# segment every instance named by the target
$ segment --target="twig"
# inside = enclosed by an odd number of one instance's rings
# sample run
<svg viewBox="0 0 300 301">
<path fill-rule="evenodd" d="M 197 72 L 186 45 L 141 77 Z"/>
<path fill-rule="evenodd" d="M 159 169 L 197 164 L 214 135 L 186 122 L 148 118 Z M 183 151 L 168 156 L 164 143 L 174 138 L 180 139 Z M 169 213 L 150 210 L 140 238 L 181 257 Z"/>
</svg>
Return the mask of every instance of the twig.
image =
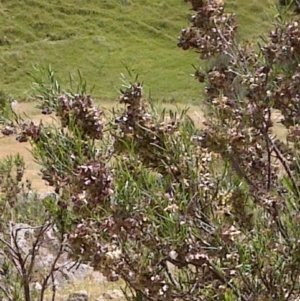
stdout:
<svg viewBox="0 0 300 301">
<path fill-rule="evenodd" d="M 292 182 L 293 187 L 295 191 L 296 195 L 299 199 L 300 195 L 300 194 L 297 184 L 296 186 L 296 181 L 291 171 L 281 153 L 277 146 L 275 144 L 269 136 L 267 138 L 270 144 L 271 144 L 274 151 L 277 157 L 283 166 L 285 170 L 288 175 L 289 178 Z"/>
<path fill-rule="evenodd" d="M 53 261 L 48 273 L 44 279 L 43 283 L 42 284 L 42 288 L 40 296 L 40 301 L 43 301 L 45 291 L 47 287 L 48 282 L 51 276 L 52 284 L 52 300 L 54 300 L 56 292 L 55 281 L 54 276 L 54 272 L 57 271 L 57 267 L 56 266 L 58 261 L 63 253 L 64 247 L 64 243 L 63 238 L 61 242 L 60 241 L 60 246 L 55 258 Z"/>
<path fill-rule="evenodd" d="M 9 295 L 10 294 L 6 291 L 10 288 L 6 289 L 1 285 L 0 284 L 0 289 L 5 295 L 8 299 L 9 301 L 13 301 L 13 298 Z"/>
</svg>

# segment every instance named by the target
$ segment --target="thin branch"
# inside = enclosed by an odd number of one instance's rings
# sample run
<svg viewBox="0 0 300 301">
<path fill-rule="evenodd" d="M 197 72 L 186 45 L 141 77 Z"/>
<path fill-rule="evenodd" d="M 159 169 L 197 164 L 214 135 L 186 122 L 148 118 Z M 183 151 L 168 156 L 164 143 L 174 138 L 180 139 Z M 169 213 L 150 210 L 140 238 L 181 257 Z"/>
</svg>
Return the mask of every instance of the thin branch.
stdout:
<svg viewBox="0 0 300 301">
<path fill-rule="evenodd" d="M 227 280 L 225 276 L 221 274 L 215 266 L 208 260 L 207 263 L 211 271 L 215 274 L 216 278 L 220 280 L 223 284 L 229 287 L 233 291 L 235 295 L 243 301 L 248 301 L 248 300 L 245 296 L 241 295 L 237 288 Z"/>
<path fill-rule="evenodd" d="M 300 193 L 298 187 L 296 183 L 296 181 L 291 171 L 281 153 L 277 146 L 275 144 L 269 136 L 268 135 L 268 140 L 274 151 L 277 157 L 283 166 L 289 178 L 292 182 L 293 187 L 298 198 L 300 197 Z"/>
<path fill-rule="evenodd" d="M 11 252 L 10 256 L 12 256 L 16 259 L 17 259 L 17 255 L 18 255 L 14 249 L 12 248 L 10 244 L 0 237 L 0 242 L 6 246 L 9 250 Z"/>
<path fill-rule="evenodd" d="M 13 299 L 9 294 L 7 290 L 9 290 L 9 288 L 5 289 L 7 288 L 4 288 L 0 283 L 0 289 L 5 295 L 8 299 L 9 301 L 13 301 Z"/>
<path fill-rule="evenodd" d="M 54 280 L 55 282 L 54 276 L 54 272 L 57 271 L 57 267 L 56 266 L 58 261 L 63 253 L 64 248 L 64 244 L 65 245 L 63 241 L 61 241 L 60 246 L 55 258 L 52 263 L 48 273 L 44 279 L 42 284 L 42 288 L 40 296 L 40 301 L 43 301 L 45 291 L 47 287 L 48 282 L 51 276 L 52 282 L 52 291 L 55 297 L 56 288 L 54 288 L 55 285 Z M 53 300 L 53 296 L 52 294 L 52 298 Z"/>
<path fill-rule="evenodd" d="M 269 137 L 268 132 L 269 127 L 267 126 L 270 124 L 271 118 L 271 111 L 269 107 L 268 109 L 268 114 L 267 119 L 263 124 L 263 128 L 261 131 L 264 136 L 267 145 L 268 167 L 267 165 L 268 170 L 268 174 L 267 189 L 269 190 L 271 186 L 271 164 L 272 148 L 270 145 L 270 143 L 268 137 Z"/>
<path fill-rule="evenodd" d="M 54 301 L 55 301 L 56 295 L 56 287 L 55 282 L 54 273 L 51 274 L 52 290 L 52 296 L 51 300 Z M 43 301 L 42 297 L 41 300 L 42 301 Z"/>
<path fill-rule="evenodd" d="M 32 252 L 29 252 L 26 257 L 24 262 L 26 265 L 26 262 L 28 258 L 29 255 L 31 255 L 30 266 L 29 264 L 28 271 L 28 275 L 31 275 L 33 267 L 34 267 L 35 260 L 39 250 L 43 242 L 43 237 L 45 233 L 45 232 L 49 230 L 52 224 L 50 223 L 45 223 L 45 224 L 38 228 L 39 230 L 38 234 L 32 246 Z"/>
<path fill-rule="evenodd" d="M 11 236 L 11 244 L 16 248 L 17 258 L 18 263 L 20 266 L 20 272 L 19 274 L 22 278 L 22 284 L 24 292 L 24 295 L 25 301 L 31 301 L 29 282 L 29 276 L 26 270 L 25 264 L 22 255 L 22 251 L 21 251 L 17 240 L 18 236 L 18 232 L 22 229 L 20 228 L 19 228 L 14 231 L 13 229 L 12 222 L 10 222 Z M 17 263 L 13 261 L 15 265 L 16 269 L 17 267 Z"/>
</svg>

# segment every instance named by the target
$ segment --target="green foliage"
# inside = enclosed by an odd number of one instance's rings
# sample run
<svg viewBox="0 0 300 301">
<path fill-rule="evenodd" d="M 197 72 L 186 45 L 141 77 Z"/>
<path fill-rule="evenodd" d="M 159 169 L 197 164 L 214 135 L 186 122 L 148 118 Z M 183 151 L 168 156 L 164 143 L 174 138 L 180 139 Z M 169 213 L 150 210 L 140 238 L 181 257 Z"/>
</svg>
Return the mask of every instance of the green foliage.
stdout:
<svg viewBox="0 0 300 301">
<path fill-rule="evenodd" d="M 51 64 L 65 84 L 69 78 L 69 73 L 79 68 L 90 85 L 95 86 L 94 99 L 112 99 L 115 95 L 114 87 L 118 86 L 118 76 L 123 70 L 122 62 L 126 62 L 134 67 L 147 84 L 144 88 L 150 93 L 153 99 L 165 100 L 188 101 L 199 100 L 200 89 L 197 84 L 189 79 L 190 65 L 195 62 L 193 54 L 179 53 L 174 45 L 181 28 L 187 23 L 188 10 L 183 1 L 174 0 L 123 1 L 118 0 L 104 1 L 93 0 L 83 5 L 75 0 L 60 0 L 50 1 L 40 0 L 22 1 L 13 0 L 9 1 L 1 1 L 0 12 L 2 22 L 0 26 L 0 75 L 2 79 L 0 88 L 18 98 L 30 97 L 30 90 L 31 78 L 24 76 L 31 69 L 33 64 L 43 68 Z M 228 0 L 228 7 L 236 12 L 241 26 L 241 36 L 249 38 L 258 36 L 269 27 L 268 15 L 270 7 L 274 5 L 274 0 L 259 1 L 233 0 Z"/>
<path fill-rule="evenodd" d="M 33 95 L 33 99 L 41 102 L 40 106 L 43 110 L 41 111 L 45 114 L 50 114 L 55 108 L 57 101 L 56 97 L 64 92 L 61 86 L 61 81 L 53 70 L 51 65 L 49 65 L 48 68 L 42 68 L 34 67 L 32 71 L 28 72 L 28 76 L 33 80 L 32 91 Z M 68 80 L 64 85 L 64 89 L 66 89 L 73 92 L 73 94 L 85 94 L 87 90 L 87 85 L 86 81 L 82 77 L 81 73 L 78 69 L 77 74 L 77 78 L 70 72 Z M 89 90 L 92 92 L 93 88 Z"/>
<path fill-rule="evenodd" d="M 7 96 L 5 92 L 3 91 L 1 91 L 0 94 L 0 105 L 1 111 L 6 107 L 7 103 Z"/>
<path fill-rule="evenodd" d="M 60 122 L 52 126 L 16 120 L 15 129 L 19 142 L 30 141 L 35 159 L 40 164 L 44 180 L 55 189 L 56 198 L 45 199 L 42 206 L 72 249 L 71 257 L 87 262 L 100 271 L 112 282 L 120 278 L 126 283 L 125 295 L 128 300 L 142 301 L 247 300 L 297 300 L 299 294 L 300 260 L 298 244 L 300 235 L 299 224 L 299 124 L 300 32 L 298 20 L 289 20 L 280 9 L 272 31 L 256 48 L 248 41 L 238 41 L 236 15 L 227 13 L 221 0 L 188 0 L 193 10 L 190 26 L 182 31 L 177 43 L 183 50 L 194 49 L 201 59 L 208 63 L 205 71 L 196 69 L 194 76 L 199 82 L 205 84 L 206 114 L 204 128 L 198 130 L 185 110 L 178 112 L 159 110 L 144 99 L 142 83 L 123 81 L 119 102 L 124 107 L 106 116 L 82 90 L 80 94 L 63 92 L 50 69 L 50 85 L 42 80 L 37 81 L 39 93 L 49 100 Z M 288 133 L 286 142 L 280 141 L 273 132 L 274 125 L 272 117 L 274 110 L 280 111 L 282 122 Z M 2 191 L 9 204 L 14 203 L 8 189 Z M 19 184 L 9 179 L 9 186 L 3 179 L 4 187 L 15 188 Z M 0 167 L 10 173 L 13 160 Z M 17 169 L 25 165 L 18 157 L 15 162 Z M 128 73 L 133 78 L 132 68 L 125 64 Z M 106 9 L 113 9 L 113 3 L 106 3 Z M 28 289 L 23 291 L 28 301 Z M 121 2 L 129 6 L 131 2 Z"/>
<path fill-rule="evenodd" d="M 10 116 L 12 112 L 11 111 L 11 103 L 10 105 L 11 100 L 9 95 L 5 92 L 2 90 L 0 90 L 0 123 L 4 123 L 9 116 Z"/>
</svg>

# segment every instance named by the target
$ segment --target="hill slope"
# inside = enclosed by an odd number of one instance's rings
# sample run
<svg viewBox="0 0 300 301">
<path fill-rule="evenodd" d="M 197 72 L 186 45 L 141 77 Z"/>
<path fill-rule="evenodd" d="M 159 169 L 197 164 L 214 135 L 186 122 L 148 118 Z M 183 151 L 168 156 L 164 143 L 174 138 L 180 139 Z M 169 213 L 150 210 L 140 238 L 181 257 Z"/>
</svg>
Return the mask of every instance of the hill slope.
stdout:
<svg viewBox="0 0 300 301">
<path fill-rule="evenodd" d="M 151 94 L 153 98 L 181 101 L 197 100 L 199 96 L 199 85 L 191 79 L 189 75 L 193 70 L 191 64 L 198 63 L 196 54 L 184 52 L 176 47 L 176 38 L 183 27 L 187 26 L 188 22 L 189 5 L 182 0 L 39 0 L 0 0 L 0 89 L 19 97 L 26 95 L 30 88 L 30 80 L 26 75 L 26 71 L 31 71 L 33 64 L 41 66 L 52 65 L 62 79 L 66 81 L 68 77 L 68 72 L 75 72 L 79 68 L 90 86 L 96 85 L 94 94 L 103 99 L 115 98 L 117 94 L 114 88 L 120 86 L 119 76 L 121 72 L 126 72 L 122 63 L 127 64 L 145 83 L 147 88 L 151 87 Z M 249 37 L 258 36 L 269 24 L 265 11 L 278 0 L 271 0 L 260 1 L 255 0 L 228 0 L 228 10 L 236 12 L 241 25 L 241 35 Z"/>
</svg>

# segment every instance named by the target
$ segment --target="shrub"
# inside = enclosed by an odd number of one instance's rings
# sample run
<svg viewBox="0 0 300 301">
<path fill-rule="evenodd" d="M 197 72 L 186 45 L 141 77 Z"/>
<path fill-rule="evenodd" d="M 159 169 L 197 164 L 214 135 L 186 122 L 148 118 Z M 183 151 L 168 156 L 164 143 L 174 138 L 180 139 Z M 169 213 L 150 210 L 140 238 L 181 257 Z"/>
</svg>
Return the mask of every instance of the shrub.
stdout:
<svg viewBox="0 0 300 301">
<path fill-rule="evenodd" d="M 129 83 L 120 93 L 120 103 L 124 103 L 124 108 L 107 117 L 94 105 L 90 96 L 69 94 L 52 97 L 55 111 L 62 122 L 57 128 L 21 122 L 20 141 L 31 140 L 34 157 L 41 164 L 44 179 L 55 188 L 59 200 L 52 203 L 52 215 L 58 228 L 65 231 L 74 256 L 92 264 L 112 281 L 121 277 L 128 287 L 124 292 L 128 300 L 243 300 L 297 300 L 300 293 L 299 280 L 299 195 L 299 94 L 300 30 L 297 20 L 286 22 L 282 15 L 275 23 L 275 27 L 257 49 L 249 42 L 238 43 L 235 38 L 237 27 L 234 14 L 226 14 L 222 0 L 186 0 L 192 7 L 191 26 L 181 32 L 178 44 L 183 50 L 194 49 L 207 64 L 207 71 L 196 70 L 195 77 L 199 82 L 205 82 L 206 119 L 202 129 L 196 128 L 186 111 L 179 113 L 162 111 L 158 112 L 144 100 L 141 83 Z M 288 131 L 287 142 L 276 139 L 272 115 L 275 109 L 282 115 L 282 124 Z"/>
<path fill-rule="evenodd" d="M 15 156 L 9 156 L 1 160 L 0 165 L 0 187 L 1 191 L 0 202 L 0 299 L 12 301 L 23 300 L 27 301 L 36 300 L 44 300 L 46 292 L 50 290 L 50 295 L 53 301 L 56 295 L 56 283 L 58 274 L 64 270 L 66 265 L 64 254 L 67 245 L 64 236 L 65 233 L 55 227 L 54 213 L 51 206 L 51 196 L 43 198 L 31 191 L 31 185 L 29 181 L 24 181 L 23 176 L 25 169 L 25 161 L 19 155 Z"/>
</svg>

